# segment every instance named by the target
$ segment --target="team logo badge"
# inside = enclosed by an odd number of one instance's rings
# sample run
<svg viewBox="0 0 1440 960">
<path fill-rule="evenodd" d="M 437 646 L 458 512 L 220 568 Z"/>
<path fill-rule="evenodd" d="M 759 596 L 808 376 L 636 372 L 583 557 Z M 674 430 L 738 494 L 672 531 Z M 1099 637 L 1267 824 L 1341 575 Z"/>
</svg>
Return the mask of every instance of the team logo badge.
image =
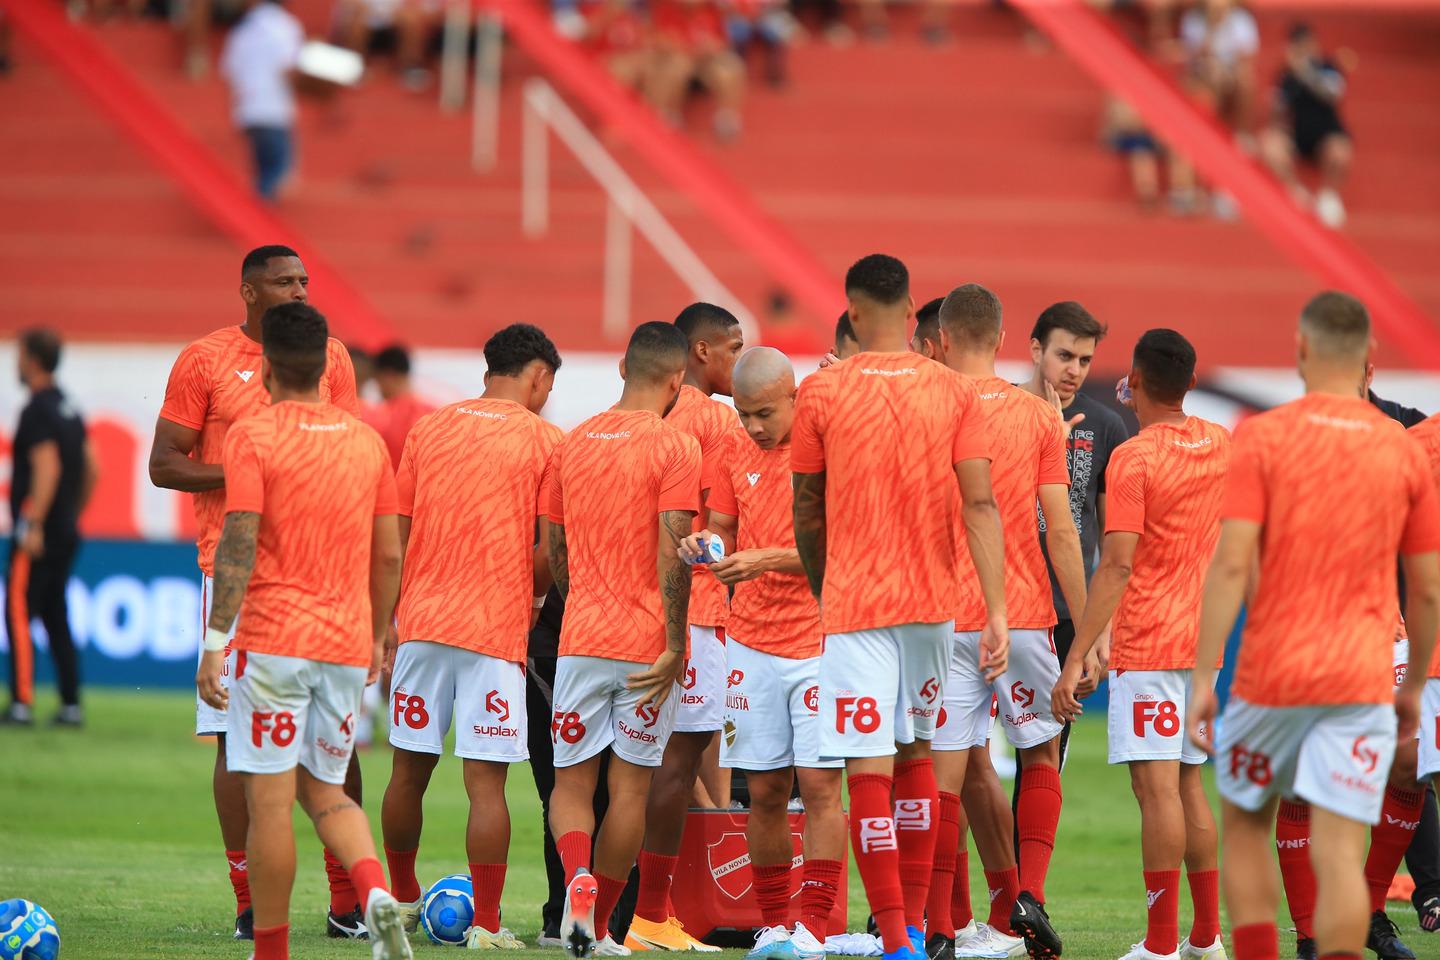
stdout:
<svg viewBox="0 0 1440 960">
<path fill-rule="evenodd" d="M 744 672 L 738 669 L 731 670 L 727 678 L 727 689 L 736 687 L 742 683 L 744 678 Z"/>
<path fill-rule="evenodd" d="M 718 839 L 707 847 L 707 863 L 717 887 L 731 899 L 738 901 L 751 889 L 753 877 L 749 868 L 751 863 L 747 841 L 744 834 L 727 832 L 720 835 Z"/>
<path fill-rule="evenodd" d="M 737 728 L 733 719 L 726 718 L 723 722 L 722 733 L 726 747 L 734 748 L 737 737 Z"/>
<path fill-rule="evenodd" d="M 752 487 L 757 484 L 762 475 L 760 472 L 753 472 L 751 473 L 747 473 L 747 479 Z"/>
<path fill-rule="evenodd" d="M 1366 774 L 1372 774 L 1377 769 L 1379 758 L 1379 751 L 1369 746 L 1365 734 L 1356 738 L 1352 746 L 1352 756 L 1361 770 Z"/>
<path fill-rule="evenodd" d="M 243 382 L 248 384 L 254 374 L 254 370 L 236 370 L 235 373 Z"/>
<path fill-rule="evenodd" d="M 487 712 L 497 715 L 499 722 L 504 723 L 510 718 L 510 709 L 507 700 L 500 697 L 498 690 L 493 690 L 487 693 L 485 705 Z"/>
</svg>

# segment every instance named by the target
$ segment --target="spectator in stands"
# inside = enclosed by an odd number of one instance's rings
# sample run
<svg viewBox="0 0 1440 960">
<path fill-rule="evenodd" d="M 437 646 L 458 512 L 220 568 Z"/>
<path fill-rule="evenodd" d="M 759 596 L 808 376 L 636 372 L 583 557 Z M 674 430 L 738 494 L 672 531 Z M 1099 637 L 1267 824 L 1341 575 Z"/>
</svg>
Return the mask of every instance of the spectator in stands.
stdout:
<svg viewBox="0 0 1440 960">
<path fill-rule="evenodd" d="M 730 46 L 721 14 L 712 0 L 656 0 L 652 6 L 657 39 L 657 61 L 654 94 L 656 105 L 663 117 L 674 126 L 682 127 L 684 106 L 692 84 L 696 83 L 715 98 L 713 126 L 717 138 L 726 142 L 737 138 L 742 128 L 740 108 L 744 92 L 744 65 Z"/>
<path fill-rule="evenodd" d="M 602 0 L 593 7 L 588 16 L 582 16 L 579 22 L 583 25 L 579 33 L 588 47 L 603 63 L 614 79 L 626 88 L 642 95 L 654 103 L 657 59 L 648 22 L 632 0 Z"/>
<path fill-rule="evenodd" d="M 1323 223 L 1337 229 L 1345 223 L 1346 211 L 1339 192 L 1353 159 L 1353 142 L 1339 114 L 1338 105 L 1346 90 L 1346 78 L 1337 62 L 1323 53 L 1310 26 L 1299 22 L 1290 29 L 1284 66 L 1277 83 L 1273 118 L 1262 134 L 1261 146 L 1264 159 L 1302 205 L 1310 205 L 1310 196 L 1297 177 L 1296 156 L 1319 168 L 1322 183 L 1314 199 L 1314 212 Z"/>
<path fill-rule="evenodd" d="M 1125 158 L 1135 197 L 1143 208 L 1152 209 L 1158 204 L 1161 187 L 1161 164 L 1162 148 L 1149 131 L 1137 111 L 1118 97 L 1109 96 L 1106 101 L 1103 138 L 1112 149 Z"/>
<path fill-rule="evenodd" d="M 367 421 L 381 435 L 391 456 L 392 463 L 398 466 L 409 431 L 418 420 L 435 409 L 434 405 L 424 400 L 414 393 L 411 383 L 411 362 L 408 350 L 401 344 L 392 344 L 376 354 L 374 360 L 374 378 L 382 398 L 381 405 L 361 410 Z"/>
<path fill-rule="evenodd" d="M 1259 33 L 1254 16 L 1233 0 L 1204 0 L 1184 14 L 1180 23 L 1180 41 L 1186 72 L 1186 86 L 1202 105 L 1211 110 L 1220 122 L 1234 133 L 1241 145 L 1247 148 L 1254 91 L 1254 59 L 1259 49 Z M 1178 212 L 1187 213 L 1196 209 L 1199 200 L 1193 169 L 1177 154 L 1172 163 L 1172 203 Z M 1215 213 L 1228 220 L 1239 213 L 1233 200 L 1223 194 L 1214 198 Z"/>
<path fill-rule="evenodd" d="M 426 51 L 430 39 L 437 32 L 442 11 L 439 6 L 426 0 L 338 0 L 335 9 L 334 33 L 339 43 L 365 56 L 394 53 L 403 86 L 415 91 L 427 90 L 432 80 L 431 72 L 425 65 Z"/>
<path fill-rule="evenodd" d="M 276 0 L 256 0 L 227 37 L 221 59 L 221 71 L 231 88 L 233 120 L 249 140 L 253 156 L 256 190 L 263 199 L 273 202 L 293 164 L 296 104 L 291 75 L 296 66 L 305 35 L 301 23 Z"/>
<path fill-rule="evenodd" d="M 11 33 L 9 22 L 4 13 L 0 11 L 0 76 L 7 74 L 11 67 Z"/>
<path fill-rule="evenodd" d="M 743 61 L 748 60 L 751 49 L 759 47 L 763 58 L 763 69 L 766 82 L 773 87 L 783 87 L 787 80 L 788 47 L 797 28 L 797 23 L 782 0 L 731 0 L 726 5 L 726 22 L 731 42 L 737 54 Z"/>
</svg>

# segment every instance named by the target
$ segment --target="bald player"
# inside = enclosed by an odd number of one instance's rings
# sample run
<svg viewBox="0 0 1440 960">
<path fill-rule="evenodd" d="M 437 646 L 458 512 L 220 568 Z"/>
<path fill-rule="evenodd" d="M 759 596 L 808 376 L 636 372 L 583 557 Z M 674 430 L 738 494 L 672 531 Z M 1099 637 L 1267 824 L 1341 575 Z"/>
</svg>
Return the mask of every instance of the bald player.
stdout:
<svg viewBox="0 0 1440 960">
<path fill-rule="evenodd" d="M 1269 847 L 1279 798 L 1296 797 L 1311 803 L 1311 859 L 1318 877 L 1314 929 L 1318 957 L 1358 960 L 1366 942 L 1369 899 L 1364 870 L 1368 826 L 1379 819 L 1396 739 L 1415 736 L 1423 686 L 1440 622 L 1440 505 L 1424 452 L 1402 429 L 1359 396 L 1372 343 L 1368 312 L 1348 295 L 1330 292 L 1313 297 L 1300 314 L 1297 345 L 1305 396 L 1243 422 L 1235 432 L 1217 548 L 1206 579 L 1187 730 L 1193 742 L 1218 755 L 1217 780 L 1223 808 L 1222 880 L 1237 960 L 1273 960 L 1277 954 L 1275 915 L 1279 894 Z M 1209 730 L 1218 706 L 1213 690 L 1218 658 L 1238 615 L 1257 555 L 1260 571 L 1245 623 L 1231 696 L 1213 746 Z M 1405 570 L 1410 653 L 1405 682 L 1395 691 L 1393 659 L 1397 553 Z M 1315 471 L 1316 463 L 1344 464 L 1344 470 Z"/>
<path fill-rule="evenodd" d="M 725 542 L 728 555 L 709 566 L 719 582 L 734 589 L 728 626 L 724 727 L 721 748 L 721 765 L 744 770 L 751 800 L 747 836 L 757 900 L 764 925 L 749 960 L 819 959 L 841 876 L 846 828 L 840 804 L 843 760 L 820 760 L 818 700 L 819 658 L 822 641 L 818 607 L 807 586 L 794 539 L 790 471 L 790 435 L 794 417 L 795 377 L 788 357 L 773 348 L 757 347 L 740 357 L 734 372 L 734 399 L 746 434 L 734 433 L 709 491 L 709 527 L 682 544 L 682 554 L 692 561 L 702 557 L 704 541 L 717 536 Z M 797 777 L 806 815 L 799 921 L 791 926 L 789 919 L 794 890 L 788 804 Z"/>
</svg>

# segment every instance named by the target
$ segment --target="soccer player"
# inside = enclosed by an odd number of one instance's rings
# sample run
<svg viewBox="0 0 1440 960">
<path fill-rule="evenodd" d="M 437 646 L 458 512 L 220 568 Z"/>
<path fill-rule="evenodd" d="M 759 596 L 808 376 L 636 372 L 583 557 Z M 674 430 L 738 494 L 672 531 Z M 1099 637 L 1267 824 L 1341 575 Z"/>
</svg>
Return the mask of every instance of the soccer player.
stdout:
<svg viewBox="0 0 1440 960">
<path fill-rule="evenodd" d="M 1201 776 L 1206 754 L 1184 740 L 1183 731 L 1199 628 L 1199 603 L 1206 568 L 1218 538 L 1220 503 L 1230 456 L 1230 435 L 1223 427 L 1184 412 L 1184 396 L 1194 387 L 1196 356 L 1192 345 L 1174 330 L 1152 329 L 1141 336 L 1134 349 L 1128 386 L 1141 431 L 1114 451 L 1107 470 L 1108 509 L 1101 562 L 1091 583 L 1090 598 L 1051 701 L 1057 720 L 1069 722 L 1082 712 L 1077 693 L 1087 659 L 1114 617 L 1110 656 L 1109 761 L 1127 764 L 1141 813 L 1141 848 L 1148 914 L 1147 933 L 1124 960 L 1225 960 L 1219 928 L 1218 837 Z M 1187 866 L 1195 922 L 1187 938 L 1179 943 L 1178 900 L 1181 862 Z"/>
<path fill-rule="evenodd" d="M 321 383 L 331 345 L 324 316 L 304 302 L 275 306 L 262 317 L 263 354 L 258 375 L 274 404 L 230 427 L 223 455 L 226 485 L 224 529 L 215 551 L 213 599 L 197 677 L 197 693 L 208 706 L 227 714 L 227 769 L 243 783 L 250 827 L 245 843 L 252 882 L 255 960 L 288 960 L 289 900 L 296 865 L 291 811 L 297 798 L 365 903 L 364 919 L 376 960 L 411 958 L 398 903 L 386 889 L 366 815 L 343 790 L 353 749 L 355 719 L 365 684 L 378 675 L 384 658 L 384 641 L 399 587 L 401 555 L 396 520 L 396 492 L 388 454 L 378 435 L 348 412 L 322 399 Z M 236 672 L 228 691 L 221 679 L 229 646 L 236 650 Z"/>
<path fill-rule="evenodd" d="M 422 799 L 441 753 L 452 715 L 470 808 L 466 846 L 475 899 L 474 921 L 466 935 L 467 947 L 519 949 L 524 945 L 498 921 L 511 831 L 504 790 L 509 765 L 528 759 L 525 663 L 531 614 L 550 586 L 548 564 L 533 550 L 538 520 L 542 545 L 548 537 L 549 463 L 563 431 L 540 418 L 561 361 L 554 345 L 540 328 L 512 323 L 486 342 L 485 390 L 480 397 L 448 405 L 420 420 L 406 440 L 397 475 L 401 540 L 405 553 L 391 691 L 392 773 L 382 809 L 385 852 L 395 893 L 406 912 L 406 929 L 414 931 L 422 892 L 414 870 L 422 823 Z"/>
<path fill-rule="evenodd" d="M 944 364 L 945 360 L 940 344 L 939 327 L 939 314 L 944 298 L 935 298 L 918 309 L 916 313 L 916 324 L 910 345 L 911 351 Z"/>
<path fill-rule="evenodd" d="M 727 556 L 708 565 L 717 580 L 734 588 L 728 625 L 724 733 L 721 743 L 721 765 L 744 770 L 751 800 L 747 836 L 757 899 L 765 925 L 748 960 L 819 959 L 841 876 L 846 828 L 840 802 L 843 761 L 819 759 L 818 681 L 821 634 L 818 608 L 806 584 L 793 534 L 790 444 L 796 387 L 793 368 L 783 352 L 760 346 L 741 356 L 734 373 L 735 403 L 747 435 L 733 434 L 711 479 L 708 529 L 685 539 L 681 553 L 692 563 L 704 556 L 704 542 L 717 536 L 726 543 Z M 790 927 L 792 845 L 787 806 L 797 777 L 806 815 L 800 920 Z"/>
<path fill-rule="evenodd" d="M 624 956 L 631 951 L 607 935 L 596 943 L 626 882 L 645 834 L 647 795 L 674 725 L 686 643 L 691 574 L 677 552 L 698 513 L 702 463 L 698 441 L 662 419 L 677 404 L 691 346 L 675 325 L 651 321 L 634 330 L 620 368 L 625 384 L 618 405 L 577 425 L 556 450 L 549 517 L 549 564 L 566 605 L 554 691 L 552 734 L 556 772 L 550 803 L 551 826 L 568 880 L 560 934 L 573 955 Z M 601 752 L 610 749 L 609 807 L 595 845 L 592 876 L 593 800 Z"/>
<path fill-rule="evenodd" d="M 1236 429 L 1217 549 L 1207 576 L 1187 727 L 1191 740 L 1218 753 L 1217 780 L 1223 803 L 1223 882 L 1237 960 L 1277 957 L 1275 917 L 1278 895 L 1268 847 L 1278 798 L 1296 797 L 1311 803 L 1311 858 L 1317 877 L 1315 940 L 1320 958 L 1359 960 L 1365 939 L 1369 903 L 1363 868 L 1367 827 L 1379 818 L 1395 740 L 1416 734 L 1421 689 L 1440 623 L 1440 505 L 1422 450 L 1397 426 L 1358 395 L 1372 338 L 1364 305 L 1345 294 L 1327 292 L 1312 298 L 1299 316 L 1298 365 L 1307 392 L 1303 398 L 1247 420 Z M 1247 615 L 1234 682 L 1215 748 L 1208 732 L 1216 713 L 1215 666 L 1241 605 L 1258 554 L 1258 582 Z M 1405 567 L 1410 655 L 1407 678 L 1398 693 L 1393 692 L 1395 554 Z M 1317 473 L 1310 467 L 1317 459 L 1346 469 Z"/>
<path fill-rule="evenodd" d="M 666 950 L 712 952 L 719 950 L 688 935 L 673 914 L 669 899 L 685 821 L 705 757 L 721 727 L 726 675 L 724 625 L 727 613 L 727 590 L 704 564 L 691 567 L 692 585 L 689 602 L 688 654 L 678 698 L 674 729 L 665 748 L 663 763 L 655 773 L 647 801 L 645 841 L 639 857 L 640 887 L 629 935 L 633 946 Z M 739 428 L 734 410 L 712 395 L 731 395 L 733 368 L 744 343 L 738 319 L 726 309 L 708 303 L 693 303 L 679 312 L 674 325 L 688 340 L 685 379 L 673 408 L 664 416 L 667 424 L 697 439 L 702 457 L 701 508 L 694 530 L 704 529 L 706 499 L 723 450 Z M 712 806 L 728 806 L 730 777 L 712 778 L 704 782 Z"/>
<path fill-rule="evenodd" d="M 995 703 L 1007 738 L 1025 760 L 1017 818 L 1020 839 L 1018 881 L 1002 883 L 1002 897 L 1013 902 L 1006 927 L 1020 933 L 1033 957 L 1058 957 L 1063 947 L 1045 912 L 1045 882 L 1060 816 L 1059 736 L 1063 727 L 1051 715 L 1049 694 L 1061 672 L 1051 642 L 1055 612 L 1034 518 L 1035 502 L 1043 513 L 1052 562 L 1071 609 L 1084 609 L 1086 588 L 1078 532 L 1070 519 L 1064 426 L 1050 404 L 996 376 L 994 359 L 1003 342 L 1002 305 L 994 293 L 975 283 L 953 289 L 940 306 L 938 338 L 946 364 L 973 384 L 992 453 L 991 472 L 1005 534 L 1005 607 L 1010 640 L 1008 668 L 998 676 L 985 676 L 981 652 L 988 608 L 973 569 L 960 554 L 961 595 L 955 609 L 955 642 L 944 687 L 944 723 L 935 735 L 936 768 L 941 794 L 941 829 L 936 867 L 942 888 L 933 900 L 943 921 L 950 901 L 945 866 L 957 855 L 961 793 L 970 751 L 987 750 Z M 998 949 L 1008 953 L 1018 945 L 1002 931 L 982 930 L 969 917 L 957 933 L 953 916 L 948 924 L 932 925 L 931 955 L 947 946 L 934 940 L 954 938 L 957 956 L 990 955 Z"/>
<path fill-rule="evenodd" d="M 836 324 L 834 348 L 834 356 L 836 361 L 845 360 L 861 351 L 851 320 L 848 310 L 840 315 Z"/>
<path fill-rule="evenodd" d="M 254 248 L 243 258 L 239 293 L 245 305 L 246 319 L 241 325 L 224 327 L 184 348 L 172 369 L 157 423 L 149 461 L 150 478 L 156 486 L 192 493 L 198 534 L 198 563 L 202 573 L 202 617 L 208 621 L 213 595 L 213 561 L 223 522 L 226 493 L 222 457 L 227 431 L 236 421 L 263 411 L 271 402 L 261 379 L 261 318 L 272 306 L 307 301 L 309 278 L 296 251 L 283 245 Z M 197 697 L 195 734 L 217 738 L 212 788 L 236 902 L 235 939 L 250 939 L 252 920 L 244 844 L 249 826 L 242 780 L 226 771 L 226 716 Z M 365 932 L 356 893 L 340 863 L 327 851 L 325 859 L 331 895 L 326 934 L 334 937 L 364 937 Z M 321 400 L 359 416 L 353 369 L 345 346 L 333 338 L 328 341 L 326 365 L 319 386 Z M 353 758 L 346 783 L 347 794 L 358 803 L 361 796 L 360 766 Z M 227 653 L 221 681 L 228 685 L 236 672 L 233 651 Z"/>
<path fill-rule="evenodd" d="M 978 659 L 990 679 L 1005 672 L 1008 640 L 1004 587 L 1003 534 L 990 482 L 990 452 L 974 382 L 908 351 L 913 309 L 907 269 L 898 259 L 875 253 L 856 262 L 845 276 L 848 311 L 862 352 L 803 381 L 798 393 L 791 451 L 795 487 L 794 532 L 811 591 L 820 600 L 825 643 L 820 666 L 821 758 L 847 760 L 852 845 L 887 957 L 908 960 L 924 955 L 923 919 L 936 843 L 933 815 L 939 799 L 929 749 L 948 665 L 954 614 L 960 599 L 956 532 L 963 523 L 988 610 Z"/>
</svg>

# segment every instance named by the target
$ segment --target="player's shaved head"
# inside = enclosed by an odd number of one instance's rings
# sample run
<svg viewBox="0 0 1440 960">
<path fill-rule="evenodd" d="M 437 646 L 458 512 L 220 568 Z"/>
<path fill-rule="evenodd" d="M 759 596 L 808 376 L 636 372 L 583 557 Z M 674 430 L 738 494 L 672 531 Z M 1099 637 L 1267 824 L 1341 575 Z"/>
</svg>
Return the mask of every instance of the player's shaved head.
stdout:
<svg viewBox="0 0 1440 960">
<path fill-rule="evenodd" d="M 1317 359 L 1333 361 L 1366 360 L 1371 342 L 1371 322 L 1366 306 L 1354 297 L 1337 291 L 1325 291 L 1312 298 L 1302 310 L 1299 324 L 1301 333 Z"/>
<path fill-rule="evenodd" d="M 1140 379 L 1138 386 L 1154 401 L 1168 405 L 1179 405 L 1193 385 L 1197 358 L 1194 348 L 1184 336 L 1171 329 L 1158 328 L 1146 331 L 1137 342 L 1134 350 L 1132 364 Z"/>
<path fill-rule="evenodd" d="M 674 324 L 653 321 L 639 325 L 632 334 L 624 356 L 625 380 L 640 385 L 656 385 L 684 372 L 689 350 L 689 343 L 684 333 Z"/>
<path fill-rule="evenodd" d="M 686 337 L 691 344 L 717 335 L 726 336 L 735 328 L 739 328 L 739 319 L 730 311 L 717 305 L 703 302 L 696 302 L 685 307 L 676 317 L 674 324 Z"/>
<path fill-rule="evenodd" d="M 873 254 L 862 258 L 854 263 L 847 272 L 845 280 L 846 296 L 852 299 L 862 298 L 878 306 L 892 307 L 906 304 L 910 295 L 909 275 L 906 266 L 897 258 L 883 254 Z"/>
<path fill-rule="evenodd" d="M 295 302 L 278 305 L 267 310 L 261 319 L 262 350 L 276 384 L 288 390 L 302 391 L 316 388 L 325 370 L 329 335 L 326 319 L 319 311 L 307 304 Z"/>
<path fill-rule="evenodd" d="M 753 442 L 763 449 L 771 449 L 789 439 L 794 417 L 794 399 L 796 392 L 794 369 L 788 357 L 778 350 L 768 347 L 756 347 L 743 354 L 737 362 L 734 375 L 734 403 L 742 425 Z"/>
<path fill-rule="evenodd" d="M 264 271 L 271 259 L 280 258 L 299 258 L 299 254 L 294 249 L 284 245 L 272 244 L 258 247 L 248 252 L 242 261 L 242 280 L 246 280 Z"/>
<path fill-rule="evenodd" d="M 734 376 L 735 395 L 738 403 L 741 397 L 753 397 L 773 389 L 793 390 L 795 385 L 793 365 L 785 354 L 773 347 L 754 347 L 742 355 L 736 364 Z"/>
<path fill-rule="evenodd" d="M 951 340 L 963 351 L 993 350 L 998 347 L 1002 328 L 1003 310 L 999 298 L 986 287 L 975 283 L 967 283 L 952 290 L 945 298 L 939 310 L 939 320 Z"/>
<path fill-rule="evenodd" d="M 944 298 L 935 298 L 921 306 L 916 312 L 916 324 L 912 340 L 912 350 L 933 359 L 940 359 L 939 338 L 939 314 Z M 927 341 L 931 346 L 927 348 Z"/>
</svg>

